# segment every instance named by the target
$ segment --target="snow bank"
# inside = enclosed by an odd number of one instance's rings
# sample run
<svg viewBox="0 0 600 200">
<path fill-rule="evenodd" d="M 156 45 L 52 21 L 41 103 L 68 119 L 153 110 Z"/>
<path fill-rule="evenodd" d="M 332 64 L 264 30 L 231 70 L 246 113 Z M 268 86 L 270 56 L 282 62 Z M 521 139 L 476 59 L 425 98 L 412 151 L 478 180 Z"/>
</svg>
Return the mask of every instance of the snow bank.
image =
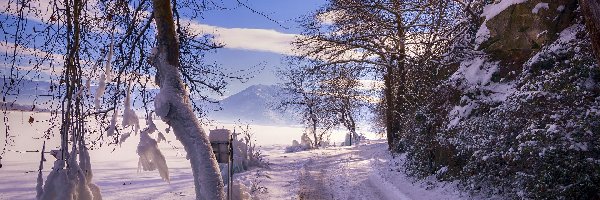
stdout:
<svg viewBox="0 0 600 200">
<path fill-rule="evenodd" d="M 65 160 L 55 160 L 53 169 L 48 176 L 43 188 L 41 195 L 38 192 L 38 199 L 44 200 L 65 199 L 90 200 L 100 200 L 102 199 L 99 187 L 92 183 L 91 184 L 92 175 L 91 166 L 88 152 L 86 147 L 80 147 L 79 151 L 73 149 L 69 156 L 68 163 L 70 168 L 65 168 Z M 77 152 L 79 152 L 79 163 L 76 162 Z"/>
<path fill-rule="evenodd" d="M 380 194 L 384 196 L 386 199 L 393 200 L 391 199 L 398 200 L 411 200 L 411 198 L 410 198 L 404 194 L 397 188 L 391 183 L 387 181 L 376 172 L 372 172 L 368 177 L 368 181 L 370 181 L 372 185 L 378 186 L 376 188 L 379 190 Z"/>
<path fill-rule="evenodd" d="M 238 181 L 234 181 L 233 183 L 232 190 L 232 198 L 230 199 L 237 200 L 250 200 L 251 198 L 248 187 Z"/>
<path fill-rule="evenodd" d="M 297 140 L 293 140 L 292 143 L 292 145 L 285 148 L 285 152 L 287 153 L 291 153 L 296 152 L 303 151 L 311 149 L 311 146 L 312 142 L 309 136 L 305 133 L 303 133 L 302 137 L 301 135 L 301 140 L 300 144 Z"/>
</svg>

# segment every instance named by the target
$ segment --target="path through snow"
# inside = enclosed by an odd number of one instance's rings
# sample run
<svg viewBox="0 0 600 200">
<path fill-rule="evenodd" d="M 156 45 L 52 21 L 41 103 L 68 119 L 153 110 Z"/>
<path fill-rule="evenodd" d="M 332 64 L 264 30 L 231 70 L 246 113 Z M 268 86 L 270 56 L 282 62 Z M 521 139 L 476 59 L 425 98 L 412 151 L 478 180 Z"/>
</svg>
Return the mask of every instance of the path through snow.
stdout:
<svg viewBox="0 0 600 200">
<path fill-rule="evenodd" d="M 322 200 L 335 199 L 376 199 L 387 200 L 432 199 L 464 199 L 453 184 L 442 184 L 438 182 L 414 181 L 410 178 L 405 176 L 403 172 L 398 172 L 400 168 L 396 167 L 401 158 L 393 159 L 386 150 L 387 146 L 384 141 L 373 141 L 369 144 L 365 144 L 355 147 L 332 147 L 310 151 L 291 153 L 283 153 L 281 148 L 265 149 L 268 154 L 268 159 L 271 163 L 271 169 L 261 169 L 258 177 L 256 170 L 240 174 L 236 178 L 248 185 L 254 183 L 266 188 L 266 192 L 256 195 L 261 199 L 305 199 L 309 200 L 316 199 Z"/>
</svg>

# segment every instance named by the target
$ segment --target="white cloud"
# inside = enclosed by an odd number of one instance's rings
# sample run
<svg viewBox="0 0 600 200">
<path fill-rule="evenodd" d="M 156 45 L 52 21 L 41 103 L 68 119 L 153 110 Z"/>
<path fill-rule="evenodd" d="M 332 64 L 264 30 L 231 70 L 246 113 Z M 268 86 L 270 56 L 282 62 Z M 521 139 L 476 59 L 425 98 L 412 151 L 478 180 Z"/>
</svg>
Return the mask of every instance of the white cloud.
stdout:
<svg viewBox="0 0 600 200">
<path fill-rule="evenodd" d="M 50 60 L 51 59 L 53 60 L 62 62 L 63 60 L 63 55 L 56 54 L 50 53 L 37 49 L 32 48 L 24 47 L 21 45 L 18 46 L 16 46 L 16 52 L 18 56 L 29 56 L 33 57 L 42 58 L 48 56 Z M 0 42 L 0 53 L 4 55 L 9 55 L 10 57 L 13 53 L 15 49 L 15 44 L 11 42 L 3 41 L 5 42 Z"/>
<path fill-rule="evenodd" d="M 33 1 L 28 4 L 29 7 L 24 9 L 24 17 L 31 20 L 39 22 L 45 22 L 49 21 L 56 4 L 52 4 L 54 1 L 40 0 L 42 1 Z M 0 0 L 0 10 L 4 11 L 4 14 L 9 14 L 15 16 L 19 16 L 20 2 L 7 0 Z M 56 6 L 59 9 L 65 9 L 61 1 L 55 1 L 57 3 Z"/>
<path fill-rule="evenodd" d="M 16 57 L 17 61 L 15 67 L 15 69 L 23 71 L 36 71 L 50 75 L 57 75 L 61 74 L 63 69 L 62 65 L 64 62 L 63 55 L 55 54 L 46 52 L 38 49 L 30 48 L 22 46 L 16 46 Z M 4 62 L 0 62 L 0 70 L 9 70 L 11 67 L 9 56 L 10 58 L 12 56 L 15 49 L 15 44 L 11 42 L 0 42 L 0 58 L 3 57 L 5 58 Z M 59 67 L 50 67 L 50 63 L 58 64 Z M 33 62 L 26 62 L 30 59 Z M 31 57 L 31 58 L 23 58 L 25 57 Z"/>
<path fill-rule="evenodd" d="M 193 22 L 189 22 L 189 27 L 197 33 L 214 35 L 216 41 L 224 44 L 225 48 L 236 49 L 259 51 L 269 52 L 287 55 L 296 55 L 293 51 L 293 47 L 291 43 L 298 35 L 279 32 L 275 30 L 267 29 L 237 28 L 227 28 L 202 24 Z"/>
</svg>

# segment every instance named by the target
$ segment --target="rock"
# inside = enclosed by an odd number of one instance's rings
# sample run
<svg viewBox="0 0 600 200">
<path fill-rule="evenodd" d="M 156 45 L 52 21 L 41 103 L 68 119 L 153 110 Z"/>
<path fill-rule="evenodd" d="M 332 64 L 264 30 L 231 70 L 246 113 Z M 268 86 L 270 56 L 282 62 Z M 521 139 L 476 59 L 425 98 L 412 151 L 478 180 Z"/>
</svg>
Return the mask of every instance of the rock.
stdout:
<svg viewBox="0 0 600 200">
<path fill-rule="evenodd" d="M 480 44 L 479 48 L 493 57 L 492 58 L 500 61 L 508 66 L 519 67 L 530 57 L 544 46 L 549 44 L 556 40 L 560 32 L 571 24 L 576 16 L 575 11 L 578 6 L 577 0 L 531 0 L 523 3 L 513 5 L 507 8 L 494 17 L 486 21 L 485 24 L 489 31 L 489 38 Z"/>
</svg>

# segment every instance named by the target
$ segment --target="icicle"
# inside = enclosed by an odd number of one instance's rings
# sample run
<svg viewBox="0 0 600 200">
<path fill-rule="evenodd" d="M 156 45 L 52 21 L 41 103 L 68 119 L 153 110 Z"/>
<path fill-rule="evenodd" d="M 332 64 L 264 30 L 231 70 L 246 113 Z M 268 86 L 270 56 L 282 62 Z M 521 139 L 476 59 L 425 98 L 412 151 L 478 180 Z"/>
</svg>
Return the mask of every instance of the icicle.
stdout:
<svg viewBox="0 0 600 200">
<path fill-rule="evenodd" d="M 168 168 L 166 161 L 164 156 L 158 148 L 157 142 L 148 135 L 157 130 L 155 125 L 152 121 L 151 114 L 147 120 L 148 127 L 144 130 L 140 132 L 140 141 L 137 148 L 137 154 L 139 155 L 138 168 L 138 173 L 141 169 L 147 171 L 152 171 L 158 169 L 160 175 L 162 179 L 170 183 Z"/>
<path fill-rule="evenodd" d="M 44 140 L 41 153 L 41 157 L 39 166 L 39 170 L 37 180 L 36 192 L 37 191 L 36 199 L 40 199 L 42 196 L 44 192 L 43 187 L 43 178 L 42 173 L 43 167 L 43 163 L 45 160 L 44 151 L 45 153 L 45 142 Z"/>
<path fill-rule="evenodd" d="M 79 164 L 85 178 L 85 186 L 87 186 L 90 191 L 92 196 L 92 200 L 100 200 L 102 199 L 101 195 L 100 188 L 92 182 L 93 175 L 91 166 L 91 162 L 88 150 L 86 146 L 82 142 L 80 146 L 79 147 Z"/>
<path fill-rule="evenodd" d="M 160 143 L 162 141 L 166 141 L 166 139 L 162 132 L 158 132 L 157 142 Z"/>
<path fill-rule="evenodd" d="M 130 125 L 135 126 L 135 132 L 138 132 L 140 127 L 139 124 L 139 119 L 135 112 L 131 107 L 131 80 L 127 88 L 127 93 L 125 101 L 125 105 L 123 117 L 122 124 L 124 127 Z"/>
<path fill-rule="evenodd" d="M 90 91 L 91 87 L 91 80 L 89 77 L 86 81 L 85 88 L 88 92 Z"/>
<path fill-rule="evenodd" d="M 107 132 L 107 136 L 111 136 L 114 135 L 116 128 L 116 123 L 118 112 L 118 107 L 116 107 L 113 115 L 109 126 Z"/>
<path fill-rule="evenodd" d="M 129 132 L 124 134 L 123 134 L 119 140 L 119 145 L 121 145 L 124 141 L 125 143 L 125 141 L 129 136 L 130 138 L 131 132 Z"/>
<path fill-rule="evenodd" d="M 108 81 L 109 81 L 112 79 L 111 74 L 112 76 L 112 71 L 111 62 L 113 54 L 114 40 L 114 32 L 112 36 L 111 34 L 111 42 L 109 47 L 109 51 L 107 55 L 105 67 L 105 76 Z"/>
<path fill-rule="evenodd" d="M 82 95 L 84 90 L 86 89 L 84 88 L 80 88 L 76 94 L 75 97 L 81 97 L 81 95 Z"/>
<path fill-rule="evenodd" d="M 105 81 L 106 79 L 104 73 L 100 78 L 99 85 L 96 91 L 94 101 L 95 107 L 96 109 L 100 109 L 100 97 L 103 95 L 106 88 L 106 84 Z"/>
<path fill-rule="evenodd" d="M 104 93 L 106 89 L 106 86 L 107 82 L 110 82 L 111 78 L 112 71 L 111 62 L 113 54 L 113 50 L 114 42 L 112 35 L 111 37 L 111 43 L 109 47 L 109 51 L 106 58 L 105 70 L 105 74 L 101 75 L 98 88 L 97 88 L 94 101 L 96 109 L 100 109 L 100 98 Z"/>
</svg>

